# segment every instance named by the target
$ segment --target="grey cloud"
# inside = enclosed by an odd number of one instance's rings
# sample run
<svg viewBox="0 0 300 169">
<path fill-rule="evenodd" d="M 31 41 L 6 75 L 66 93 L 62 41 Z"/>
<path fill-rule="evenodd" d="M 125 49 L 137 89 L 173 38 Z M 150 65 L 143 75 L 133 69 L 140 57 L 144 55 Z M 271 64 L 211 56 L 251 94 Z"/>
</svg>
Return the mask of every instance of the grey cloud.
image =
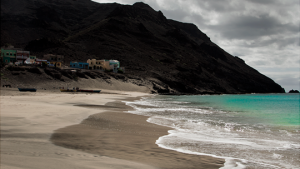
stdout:
<svg viewBox="0 0 300 169">
<path fill-rule="evenodd" d="M 245 10 L 245 5 L 242 3 L 238 3 L 234 5 L 231 3 L 234 1 L 230 0 L 202 0 L 200 1 L 196 0 L 195 2 L 199 7 L 208 11 L 215 11 L 223 13 L 226 13 L 238 10 L 241 11 L 241 10 Z"/>
<path fill-rule="evenodd" d="M 272 52 L 272 50 L 267 50 L 264 52 L 260 52 L 260 55 L 253 58 L 248 62 L 246 63 L 254 67 L 260 67 L 261 69 L 263 71 L 270 72 L 297 72 L 300 70 L 298 69 L 295 70 L 295 67 L 299 65 L 297 62 L 298 58 L 298 56 L 293 53 L 284 53 L 286 52 L 277 53 Z M 275 67 L 273 68 L 275 69 L 262 69 L 262 68 L 266 67 L 266 68 L 271 66 Z M 242 56 L 241 55 L 242 58 L 247 60 L 247 56 L 246 58 Z M 277 68 L 281 68 L 280 70 Z"/>
<path fill-rule="evenodd" d="M 251 63 L 259 66 L 266 65 L 270 64 L 268 63 L 270 62 L 263 60 L 259 60 L 258 61 L 254 61 Z"/>
<path fill-rule="evenodd" d="M 289 90 L 294 89 L 295 91 L 295 89 L 299 90 L 300 88 L 300 84 L 299 80 L 300 78 L 299 76 L 297 77 L 282 76 L 276 79 L 277 84 L 278 83 L 283 87 L 284 87 L 286 92 L 291 91 Z"/>
<path fill-rule="evenodd" d="M 276 66 L 284 65 L 285 61 L 286 63 L 286 58 L 284 58 L 273 56 L 271 57 L 266 56 L 266 60 L 267 58 L 268 57 L 268 61 L 264 60 L 257 60 L 249 62 L 249 65 L 255 65 L 260 67 L 263 66 L 267 66 L 273 64 L 278 65 Z"/>
<path fill-rule="evenodd" d="M 265 4 L 275 4 L 280 3 L 276 0 L 246 0 L 253 3 L 263 4 L 267 5 Z"/>
<path fill-rule="evenodd" d="M 197 14 L 191 14 L 190 16 L 189 14 L 189 19 L 190 17 L 192 21 L 193 19 L 194 24 L 196 24 L 200 30 L 203 28 L 207 28 L 206 24 L 210 21 L 201 15 Z"/>
<path fill-rule="evenodd" d="M 277 39 L 277 41 L 273 43 L 276 43 L 278 45 L 278 49 L 281 49 L 279 50 L 283 49 L 288 46 L 299 46 L 299 39 L 296 37 L 288 37 L 290 38 Z"/>
<path fill-rule="evenodd" d="M 175 17 L 177 21 L 183 21 L 184 17 L 189 16 L 189 13 L 186 11 L 180 9 L 176 9 L 174 10 L 162 10 L 163 14 L 169 18 L 175 19 Z"/>
<path fill-rule="evenodd" d="M 298 32 L 297 27 L 296 25 L 290 24 L 283 24 L 279 22 L 279 20 L 274 17 L 267 14 L 265 14 L 257 17 L 253 16 L 246 15 L 236 16 L 232 16 L 232 18 L 225 18 L 225 19 L 221 21 L 221 23 L 217 25 L 209 26 L 208 27 L 213 29 L 217 32 L 219 30 L 221 34 L 224 38 L 233 39 L 255 39 L 262 36 L 268 36 L 270 35 L 283 33 L 290 32 L 296 33 Z"/>
<path fill-rule="evenodd" d="M 244 41 L 244 42 L 240 44 L 240 46 L 247 47 L 255 48 L 262 47 L 266 47 L 274 44 L 276 45 L 278 49 L 283 49 L 289 46 L 299 46 L 299 41 L 298 37 L 283 37 L 277 36 L 277 37 L 266 40 L 260 39 L 262 38 L 257 38 L 256 40 L 251 43 Z"/>
<path fill-rule="evenodd" d="M 204 0 L 198 1 L 195 0 L 191 1 L 185 1 L 187 6 L 195 5 L 202 9 L 202 13 L 209 13 L 213 11 L 217 12 L 219 16 L 219 23 L 215 25 L 210 25 L 210 18 L 207 16 L 203 16 L 197 13 L 185 10 L 180 7 L 174 10 L 162 10 L 165 15 L 169 18 L 184 22 L 184 18 L 188 17 L 190 21 L 198 26 L 200 30 L 207 30 L 215 33 L 212 35 L 208 34 L 208 36 L 218 36 L 218 33 L 222 39 L 233 40 L 245 40 L 241 44 L 242 46 L 255 47 L 261 47 L 276 44 L 279 50 L 287 46 L 297 44 L 296 38 L 287 38 L 290 36 L 299 32 L 299 28 L 298 23 L 295 24 L 288 20 L 286 20 L 284 24 L 276 15 L 269 15 L 270 11 L 260 10 L 259 3 L 266 6 L 275 7 L 279 4 L 284 5 L 285 2 L 280 1 L 258 0 L 247 0 L 252 5 L 257 6 L 257 11 L 260 11 L 258 17 L 256 13 L 251 14 L 243 13 L 248 10 L 244 7 L 248 4 L 245 2 L 229 0 Z M 275 11 L 280 13 L 277 15 L 289 15 L 290 13 L 286 10 L 280 8 Z M 260 37 L 265 37 L 267 36 L 271 37 L 269 40 L 264 40 Z M 281 37 L 276 35 L 282 35 L 283 34 L 290 35 L 287 37 Z M 249 40 L 255 40 L 254 43 L 249 44 Z M 172 3 L 178 3 L 178 1 L 172 1 Z"/>
<path fill-rule="evenodd" d="M 299 85 L 299 81 L 300 77 L 299 76 L 297 77 L 290 77 L 282 76 L 278 81 L 280 84 L 285 85 L 293 85 L 294 86 Z"/>
</svg>

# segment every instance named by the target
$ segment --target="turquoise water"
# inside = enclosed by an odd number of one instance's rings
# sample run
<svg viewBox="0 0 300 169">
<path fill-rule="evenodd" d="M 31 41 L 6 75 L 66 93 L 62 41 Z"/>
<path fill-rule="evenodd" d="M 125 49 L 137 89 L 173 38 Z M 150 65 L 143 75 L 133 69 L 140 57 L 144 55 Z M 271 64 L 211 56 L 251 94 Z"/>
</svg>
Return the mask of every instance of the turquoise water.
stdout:
<svg viewBox="0 0 300 169">
<path fill-rule="evenodd" d="M 226 160 L 224 168 L 256 168 L 300 168 L 300 128 L 299 105 L 299 94 L 250 94 L 248 95 L 205 95 L 183 96 L 159 96 L 144 98 L 142 100 L 134 102 L 128 102 L 127 104 L 135 108 L 131 113 L 149 116 L 148 122 L 173 128 L 168 135 L 160 137 L 156 142 L 160 147 L 190 154 L 215 156 Z"/>
<path fill-rule="evenodd" d="M 208 106 L 217 109 L 234 112 L 239 112 L 240 117 L 249 118 L 253 118 L 253 123 L 266 123 L 270 125 L 287 126 L 300 126 L 299 105 L 299 94 L 252 94 L 250 95 L 228 95 L 214 96 L 216 95 L 208 96 L 183 96 L 175 98 L 175 100 L 186 102 L 186 101 L 199 106 L 199 107 L 203 107 Z"/>
</svg>

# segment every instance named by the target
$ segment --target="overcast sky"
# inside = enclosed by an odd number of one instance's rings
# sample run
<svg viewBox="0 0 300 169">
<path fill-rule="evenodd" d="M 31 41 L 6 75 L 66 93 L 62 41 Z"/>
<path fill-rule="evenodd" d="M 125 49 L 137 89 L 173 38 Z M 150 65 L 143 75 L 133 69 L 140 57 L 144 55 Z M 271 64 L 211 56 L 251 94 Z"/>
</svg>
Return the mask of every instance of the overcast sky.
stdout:
<svg viewBox="0 0 300 169">
<path fill-rule="evenodd" d="M 208 35 L 212 41 L 231 54 L 240 57 L 245 60 L 247 64 L 269 77 L 286 89 L 287 92 L 292 89 L 300 90 L 300 58 L 299 41 L 300 37 L 299 28 L 300 23 L 299 21 L 300 11 L 299 13 L 300 0 L 139 0 L 148 4 L 155 10 L 161 10 L 168 19 L 172 19 L 183 22 L 194 23 L 200 30 Z M 137 0 L 92 0 L 101 3 L 111 3 L 116 2 L 122 4 L 134 4 Z"/>
</svg>

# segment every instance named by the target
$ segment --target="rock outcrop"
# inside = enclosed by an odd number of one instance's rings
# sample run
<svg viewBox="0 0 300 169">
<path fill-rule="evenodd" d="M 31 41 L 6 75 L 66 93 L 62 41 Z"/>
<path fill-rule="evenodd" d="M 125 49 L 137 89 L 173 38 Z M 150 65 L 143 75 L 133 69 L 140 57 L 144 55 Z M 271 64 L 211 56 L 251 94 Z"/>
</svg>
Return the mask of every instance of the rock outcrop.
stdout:
<svg viewBox="0 0 300 169">
<path fill-rule="evenodd" d="M 287 93 L 299 93 L 299 91 L 297 90 L 292 90 L 294 89 L 291 90 Z"/>
</svg>

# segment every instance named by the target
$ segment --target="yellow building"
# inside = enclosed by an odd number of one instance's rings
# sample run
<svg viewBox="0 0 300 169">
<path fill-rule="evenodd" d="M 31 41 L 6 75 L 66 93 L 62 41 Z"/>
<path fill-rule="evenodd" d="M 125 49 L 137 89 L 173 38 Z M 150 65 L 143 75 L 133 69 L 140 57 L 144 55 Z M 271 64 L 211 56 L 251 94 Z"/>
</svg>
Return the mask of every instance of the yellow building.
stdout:
<svg viewBox="0 0 300 169">
<path fill-rule="evenodd" d="M 50 64 L 51 66 L 49 67 L 54 67 L 61 68 L 61 62 L 55 62 L 54 61 L 50 62 Z"/>
<path fill-rule="evenodd" d="M 89 63 L 89 69 L 96 70 L 104 70 L 105 69 L 104 65 L 105 65 L 103 61 L 104 60 L 89 59 L 88 58 L 87 63 Z"/>
<path fill-rule="evenodd" d="M 116 60 L 103 60 L 105 59 L 99 60 L 93 59 L 89 59 L 88 58 L 87 63 L 89 63 L 89 69 L 100 70 L 112 70 L 113 72 L 117 72 L 117 71 L 120 67 L 120 62 Z"/>
</svg>

